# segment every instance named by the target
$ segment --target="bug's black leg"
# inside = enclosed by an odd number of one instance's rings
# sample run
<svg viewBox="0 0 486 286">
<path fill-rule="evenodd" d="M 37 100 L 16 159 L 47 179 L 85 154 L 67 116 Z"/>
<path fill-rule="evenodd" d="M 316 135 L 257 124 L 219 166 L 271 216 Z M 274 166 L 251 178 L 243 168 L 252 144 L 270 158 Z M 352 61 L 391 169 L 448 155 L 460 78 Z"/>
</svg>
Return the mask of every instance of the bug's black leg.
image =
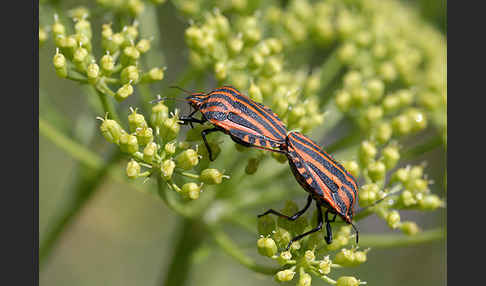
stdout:
<svg viewBox="0 0 486 286">
<path fill-rule="evenodd" d="M 212 132 L 219 131 L 221 130 L 217 128 L 213 128 L 211 129 L 206 129 L 201 132 L 202 137 L 208 152 L 210 161 L 213 161 L 212 154 L 212 152 L 207 141 L 206 136 L 208 134 Z"/>
<path fill-rule="evenodd" d="M 307 202 L 304 208 L 293 215 L 292 216 L 288 216 L 278 212 L 272 209 L 267 210 L 265 213 L 258 215 L 258 217 L 261 217 L 271 213 L 276 215 L 287 219 L 292 221 L 297 219 L 298 218 L 303 214 L 304 214 L 309 207 L 312 201 L 312 197 L 310 194 L 307 198 Z"/>
<path fill-rule="evenodd" d="M 190 124 L 192 128 L 192 123 L 199 123 L 201 124 L 207 121 L 208 120 L 202 119 L 198 119 L 193 117 L 189 117 L 190 116 L 186 117 L 180 117 L 179 120 L 183 122 L 179 124 L 183 125 Z"/>
<path fill-rule="evenodd" d="M 318 231 L 322 229 L 323 224 L 322 211 L 318 201 L 316 201 L 317 212 L 318 218 L 318 223 L 317 227 L 309 231 L 295 237 L 290 241 L 285 250 L 287 251 L 290 247 L 292 243 L 303 238 L 304 237 L 310 234 Z"/>
<path fill-rule="evenodd" d="M 334 214 L 334 216 L 332 220 L 330 220 L 328 216 L 329 214 L 329 209 L 325 214 L 326 230 L 326 234 L 325 239 L 327 244 L 331 244 L 332 240 L 332 229 L 330 223 L 335 221 L 337 214 Z"/>
</svg>

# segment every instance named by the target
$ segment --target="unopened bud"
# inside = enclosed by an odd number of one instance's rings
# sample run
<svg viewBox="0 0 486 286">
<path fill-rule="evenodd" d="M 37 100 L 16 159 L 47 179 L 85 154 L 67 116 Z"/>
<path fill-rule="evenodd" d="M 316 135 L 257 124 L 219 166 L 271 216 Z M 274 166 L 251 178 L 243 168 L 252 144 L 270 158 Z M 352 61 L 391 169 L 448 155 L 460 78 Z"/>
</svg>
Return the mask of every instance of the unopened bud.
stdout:
<svg viewBox="0 0 486 286">
<path fill-rule="evenodd" d="M 126 173 L 128 177 L 128 178 L 133 179 L 137 178 L 140 173 L 141 167 L 136 161 L 132 160 L 127 164 Z"/>
</svg>

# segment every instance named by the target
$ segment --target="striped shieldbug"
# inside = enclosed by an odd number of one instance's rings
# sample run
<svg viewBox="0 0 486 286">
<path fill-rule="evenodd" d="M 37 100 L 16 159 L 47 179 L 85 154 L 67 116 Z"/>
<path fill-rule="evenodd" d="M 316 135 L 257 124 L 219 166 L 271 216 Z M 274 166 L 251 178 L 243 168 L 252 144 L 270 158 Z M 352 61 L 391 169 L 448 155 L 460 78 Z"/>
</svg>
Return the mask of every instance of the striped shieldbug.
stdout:
<svg viewBox="0 0 486 286">
<path fill-rule="evenodd" d="M 238 90 L 231 86 L 224 86 L 206 93 L 192 93 L 185 98 L 194 109 L 188 116 L 180 117 L 181 124 L 204 123 L 208 121 L 214 125 L 214 128 L 206 129 L 201 132 L 202 137 L 209 154 L 210 161 L 213 161 L 212 153 L 206 138 L 206 135 L 212 132 L 221 131 L 226 134 L 230 135 L 233 141 L 248 147 L 252 147 L 282 153 L 286 153 L 278 148 L 285 143 L 286 134 L 287 130 L 285 125 L 269 107 L 257 102 L 242 94 Z M 194 113 L 200 111 L 202 115 L 201 119 L 194 118 Z"/>
<path fill-rule="evenodd" d="M 305 207 L 293 215 L 288 216 L 271 209 L 257 217 L 260 217 L 271 213 L 290 220 L 295 220 L 307 211 L 313 199 L 315 200 L 318 216 L 318 224 L 316 228 L 295 237 L 288 243 L 287 250 L 293 242 L 322 229 L 323 224 L 322 205 L 328 209 L 325 213 L 326 233 L 325 240 L 329 245 L 332 241 L 332 231 L 330 223 L 335 221 L 337 214 L 347 223 L 352 225 L 356 232 L 356 244 L 359 239 L 357 227 L 351 222 L 354 215 L 354 209 L 358 196 L 358 187 L 356 181 L 351 174 L 346 171 L 345 168 L 324 151 L 314 142 L 303 134 L 296 132 L 289 132 L 286 138 L 286 144 L 282 145 L 281 149 L 285 150 L 292 172 L 300 185 L 309 193 Z M 328 215 L 334 215 L 331 220 Z"/>
</svg>

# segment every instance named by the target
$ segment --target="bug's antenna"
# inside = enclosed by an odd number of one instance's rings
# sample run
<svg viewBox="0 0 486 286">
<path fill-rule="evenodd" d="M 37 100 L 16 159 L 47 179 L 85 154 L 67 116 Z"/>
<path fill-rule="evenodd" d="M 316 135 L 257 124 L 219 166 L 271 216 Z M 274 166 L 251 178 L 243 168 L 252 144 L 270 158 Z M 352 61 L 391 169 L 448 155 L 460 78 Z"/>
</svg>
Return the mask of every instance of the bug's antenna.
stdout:
<svg viewBox="0 0 486 286">
<path fill-rule="evenodd" d="M 162 98 L 159 93 L 156 99 L 149 102 L 150 104 L 154 104 L 164 100 L 174 100 L 184 102 L 185 102 L 187 101 L 175 98 L 164 97 Z"/>
<path fill-rule="evenodd" d="M 169 88 L 175 88 L 180 90 L 186 93 L 187 94 L 192 94 L 193 92 L 188 91 L 178 86 L 169 86 Z"/>
</svg>

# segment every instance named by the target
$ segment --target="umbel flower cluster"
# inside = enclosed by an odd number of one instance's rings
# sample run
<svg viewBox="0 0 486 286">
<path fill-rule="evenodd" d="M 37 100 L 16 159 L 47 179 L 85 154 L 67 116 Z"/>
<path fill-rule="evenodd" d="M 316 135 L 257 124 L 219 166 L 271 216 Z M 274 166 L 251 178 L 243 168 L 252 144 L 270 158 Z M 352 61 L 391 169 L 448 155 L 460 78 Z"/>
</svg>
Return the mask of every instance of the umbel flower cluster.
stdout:
<svg viewBox="0 0 486 286">
<path fill-rule="evenodd" d="M 58 76 L 93 86 L 98 92 L 114 98 L 118 101 L 123 101 L 134 93 L 134 86 L 140 83 L 151 83 L 162 80 L 164 76 L 164 68 L 155 67 L 143 72 L 139 63 L 141 56 L 150 50 L 151 39 L 139 38 L 138 24 L 135 20 L 132 25 L 124 26 L 121 31 L 114 31 L 109 23 L 102 25 L 101 34 L 102 55 L 98 60 L 93 52 L 92 41 L 93 34 L 89 17 L 89 11 L 83 7 L 71 10 L 71 17 L 74 23 L 74 34 L 68 34 L 66 25 L 62 23 L 57 15 L 54 16 L 54 22 L 51 28 L 56 47 L 56 52 L 53 58 L 53 64 Z"/>
<path fill-rule="evenodd" d="M 437 134 L 440 144 L 446 146 L 446 109 L 445 38 L 396 0 L 329 0 L 323 1 L 293 0 L 279 6 L 271 1 L 173 0 L 172 4 L 188 19 L 184 35 L 189 61 L 188 74 L 205 79 L 209 77 L 220 85 L 231 84 L 254 100 L 270 107 L 290 130 L 298 130 L 316 141 L 336 130 L 347 130 L 348 134 L 330 146 L 324 146 L 359 182 L 359 209 L 352 220 L 359 226 L 359 221 L 371 215 L 377 215 L 390 229 L 399 231 L 406 236 L 420 235 L 422 229 L 413 221 L 401 219 L 400 210 L 432 211 L 445 206 L 444 199 L 431 191 L 432 182 L 426 174 L 426 163 L 410 164 L 409 144 L 423 134 Z M 288 251 L 283 251 L 292 238 L 315 227 L 318 213 L 291 221 L 270 216 L 256 217 L 255 206 L 267 209 L 269 203 L 286 202 L 280 213 L 291 215 L 299 210 L 298 204 L 288 199 L 295 194 L 306 195 L 289 170 L 286 157 L 277 153 L 247 148 L 233 142 L 226 135 L 214 133 L 207 137 L 215 162 L 210 161 L 201 137 L 201 131 L 210 127 L 210 123 L 196 124 L 191 129 L 181 128 L 180 111 L 164 100 L 149 104 L 157 96 L 150 94 L 138 98 L 134 88 L 163 80 L 165 67 L 142 69 L 141 59 L 151 51 L 151 40 L 140 36 L 138 20 L 145 7 L 142 0 L 113 1 L 95 1 L 129 25 L 103 23 L 100 28 L 101 48 L 92 45 L 93 32 L 87 8 L 71 9 L 72 27 L 56 15 L 50 28 L 39 28 L 39 41 L 42 46 L 50 36 L 55 43 L 54 68 L 58 76 L 92 86 L 100 96 L 106 114 L 99 116 L 101 134 L 128 158 L 125 171 L 128 178 L 142 182 L 156 179 L 159 194 L 166 204 L 177 213 L 206 226 L 218 245 L 241 264 L 254 271 L 272 275 L 277 282 L 294 281 L 298 286 L 309 285 L 315 277 L 337 286 L 354 286 L 367 283 L 351 274 L 335 278 L 333 269 L 355 267 L 366 262 L 371 249 L 358 246 L 352 228 L 337 219 L 333 226 L 333 242 L 327 245 L 320 231 L 293 243 Z M 227 221 L 248 230 L 256 242 L 255 252 L 268 259 L 276 268 L 269 269 L 253 262 L 220 228 Z M 106 97 L 121 102 L 130 97 L 145 107 L 143 111 L 130 107 L 125 125 Z M 165 98 L 171 98 L 173 94 L 160 94 Z M 175 201 L 167 191 L 177 196 Z M 154 5 L 165 2 L 153 0 Z"/>
<path fill-rule="evenodd" d="M 209 161 L 207 149 L 192 145 L 187 141 L 178 141 L 177 138 L 180 131 L 180 123 L 178 119 L 178 110 L 169 114 L 168 107 L 161 101 L 152 107 L 152 112 L 148 123 L 143 115 L 131 108 L 128 117 L 129 129 L 125 130 L 117 121 L 104 118 L 99 118 L 102 122 L 100 129 L 104 137 L 110 142 L 118 145 L 121 151 L 128 154 L 131 158 L 126 167 L 126 174 L 130 179 L 154 177 L 159 177 L 163 179 L 169 188 L 180 194 L 186 199 L 194 200 L 199 198 L 203 185 L 210 185 L 221 184 L 224 178 L 230 178 L 217 169 L 208 167 Z M 219 147 L 211 143 L 215 152 L 214 157 L 219 156 Z M 179 184 L 181 178 L 186 179 Z M 176 175 L 182 177 L 176 179 Z"/>
</svg>

